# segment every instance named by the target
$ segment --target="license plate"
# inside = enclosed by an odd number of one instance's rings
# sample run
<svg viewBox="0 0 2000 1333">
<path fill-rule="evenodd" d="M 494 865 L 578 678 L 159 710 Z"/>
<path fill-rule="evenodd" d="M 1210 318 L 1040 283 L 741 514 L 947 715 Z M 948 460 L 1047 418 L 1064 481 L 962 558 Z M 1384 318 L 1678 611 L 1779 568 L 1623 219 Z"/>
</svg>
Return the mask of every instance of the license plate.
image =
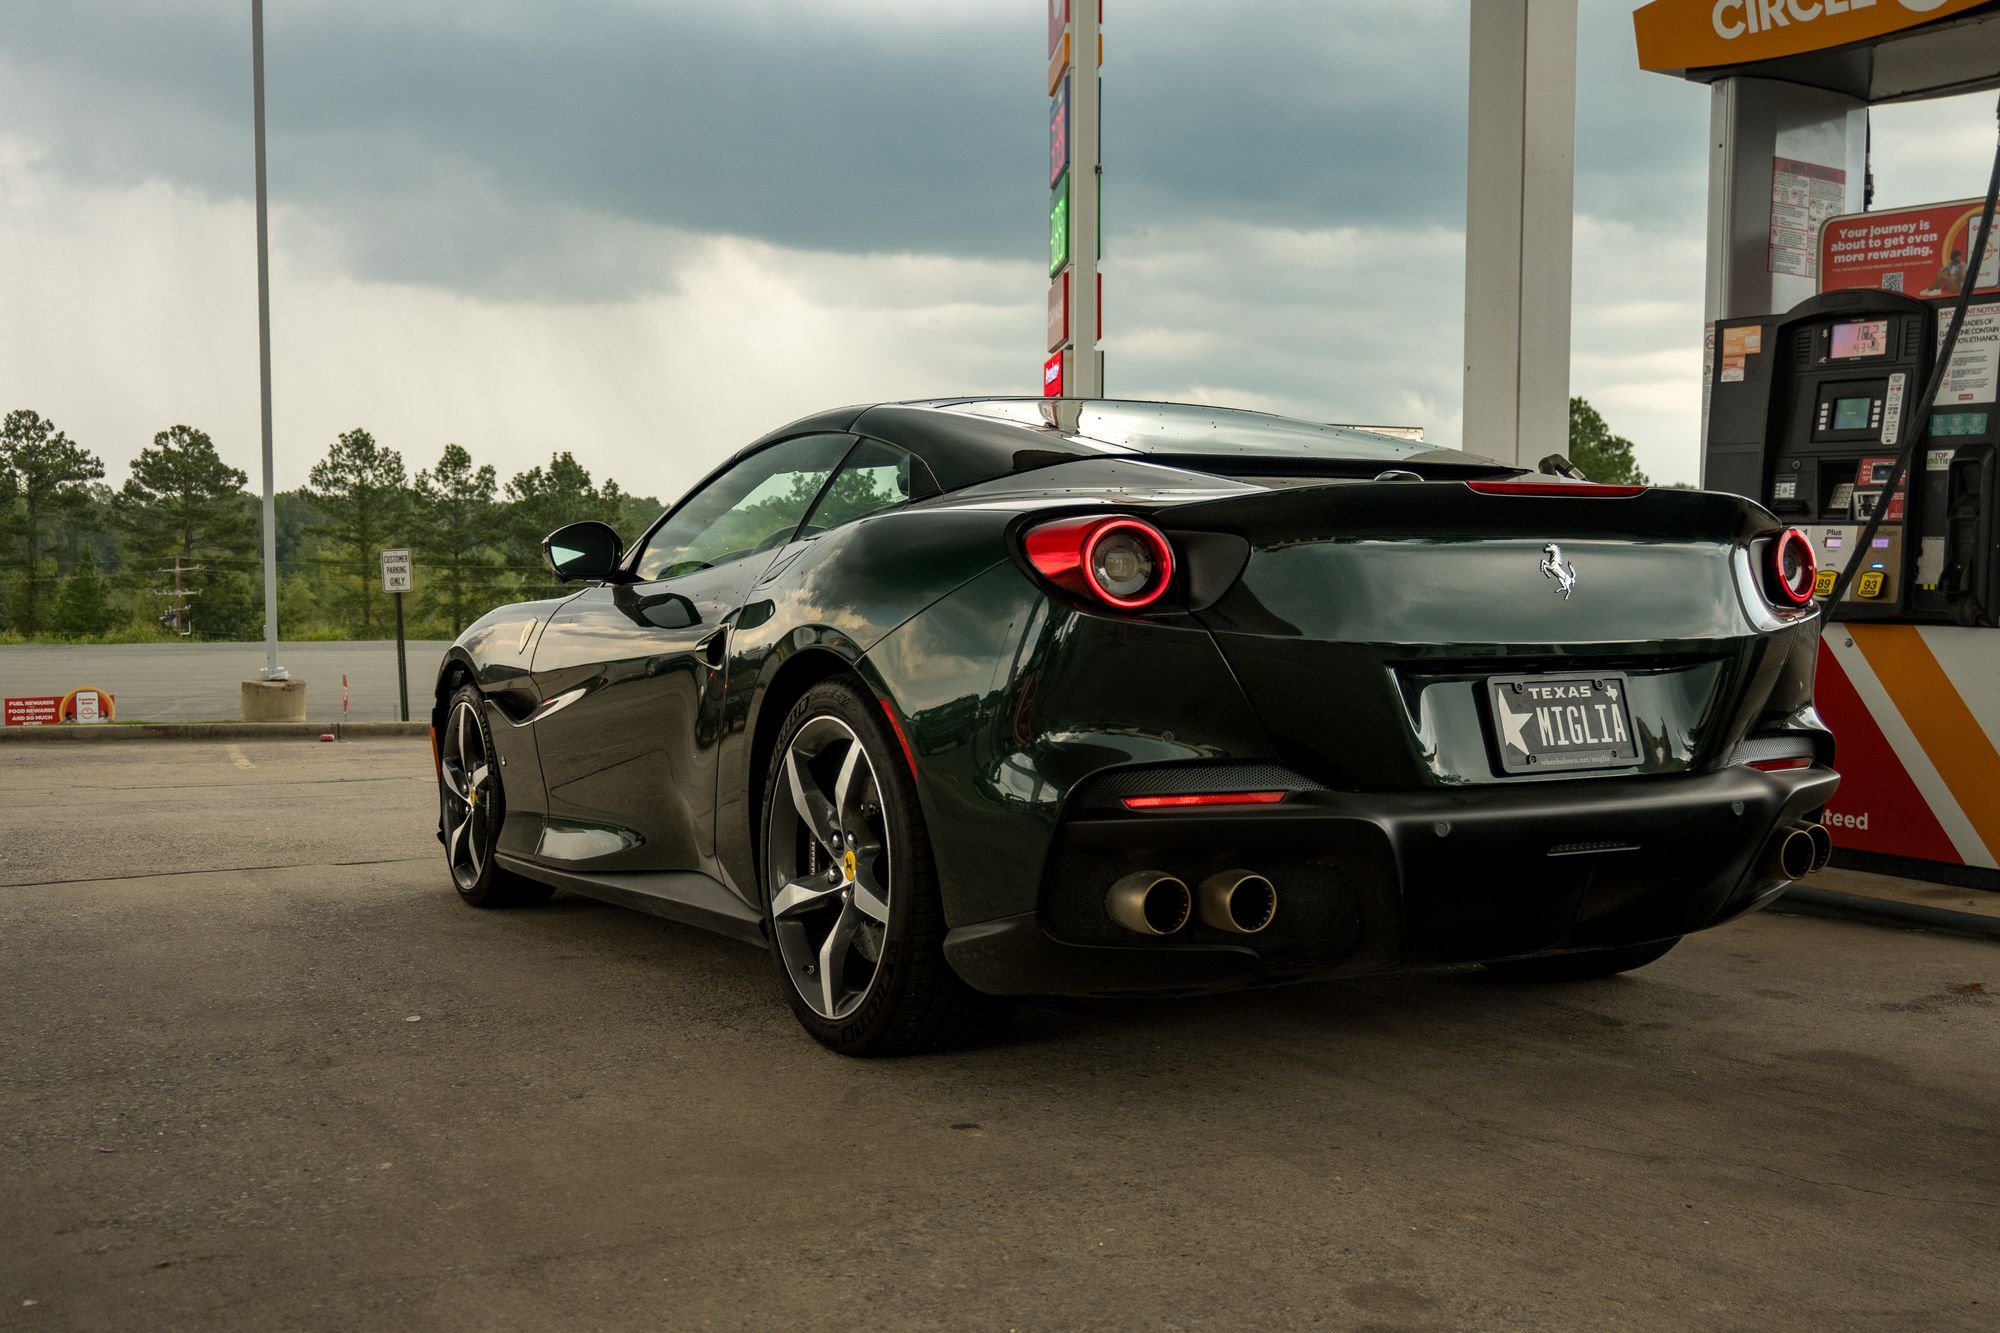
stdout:
<svg viewBox="0 0 2000 1333">
<path fill-rule="evenodd" d="M 1512 774 L 1636 766 L 1642 758 L 1630 720 L 1626 678 L 1616 674 L 1491 677 L 1487 682 L 1493 744 L 1504 772 Z"/>
</svg>

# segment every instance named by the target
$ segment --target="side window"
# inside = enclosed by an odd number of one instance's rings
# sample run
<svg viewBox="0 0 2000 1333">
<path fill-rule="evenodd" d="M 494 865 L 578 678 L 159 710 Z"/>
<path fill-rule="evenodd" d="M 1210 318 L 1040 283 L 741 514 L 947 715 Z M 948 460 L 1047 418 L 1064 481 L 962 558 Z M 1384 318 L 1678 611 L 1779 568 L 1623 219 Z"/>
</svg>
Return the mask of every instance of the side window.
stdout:
<svg viewBox="0 0 2000 1333">
<path fill-rule="evenodd" d="M 885 510 L 940 492 L 925 463 L 903 450 L 874 440 L 863 440 L 846 460 L 811 512 L 806 528 L 809 534 L 820 533 Z"/>
<path fill-rule="evenodd" d="M 724 564 L 756 552 L 772 550 L 790 540 L 836 465 L 855 442 L 844 433 L 796 437 L 757 451 L 686 499 L 650 539 L 635 569 L 641 581 L 653 581 Z"/>
</svg>

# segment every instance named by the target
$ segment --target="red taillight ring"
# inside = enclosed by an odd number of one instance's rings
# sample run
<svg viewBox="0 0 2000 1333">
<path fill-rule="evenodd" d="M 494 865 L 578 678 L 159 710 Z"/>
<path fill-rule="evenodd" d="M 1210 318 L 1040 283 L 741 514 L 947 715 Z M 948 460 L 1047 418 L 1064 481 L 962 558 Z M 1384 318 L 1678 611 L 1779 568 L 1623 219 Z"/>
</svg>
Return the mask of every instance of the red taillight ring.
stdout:
<svg viewBox="0 0 2000 1333">
<path fill-rule="evenodd" d="M 1125 610 L 1143 609 L 1159 600 L 1172 580 L 1174 565 L 1172 549 L 1164 534 L 1151 525 L 1136 519 L 1121 518 L 1107 521 L 1092 529 L 1083 547 L 1081 565 L 1084 577 L 1093 595 L 1114 607 Z M 1137 598 L 1122 598 L 1105 589 L 1096 577 L 1094 562 L 1095 551 L 1105 537 L 1119 531 L 1130 531 L 1138 534 L 1140 540 L 1151 549 L 1158 569 L 1158 576 L 1150 591 Z"/>
<path fill-rule="evenodd" d="M 1132 517 L 1078 516 L 1047 521 L 1027 529 L 1021 536 L 1022 554 L 1037 574 L 1067 592 L 1120 611 L 1144 610 L 1161 600 L 1174 575 L 1174 551 L 1165 534 L 1151 524 Z M 1098 545 L 1107 537 L 1129 529 L 1133 537 L 1147 548 L 1155 564 L 1155 577 L 1145 594 L 1137 597 L 1120 596 L 1106 589 L 1097 579 L 1093 565 Z"/>
<path fill-rule="evenodd" d="M 1805 606 L 1813 600 L 1817 573 L 1816 556 L 1809 538 L 1795 527 L 1784 531 L 1772 545 L 1772 574 L 1777 587 L 1784 598 L 1796 607 Z M 1785 562 L 1787 547 L 1795 543 L 1801 548 L 1804 574 L 1800 587 L 1796 588 L 1785 576 Z"/>
</svg>

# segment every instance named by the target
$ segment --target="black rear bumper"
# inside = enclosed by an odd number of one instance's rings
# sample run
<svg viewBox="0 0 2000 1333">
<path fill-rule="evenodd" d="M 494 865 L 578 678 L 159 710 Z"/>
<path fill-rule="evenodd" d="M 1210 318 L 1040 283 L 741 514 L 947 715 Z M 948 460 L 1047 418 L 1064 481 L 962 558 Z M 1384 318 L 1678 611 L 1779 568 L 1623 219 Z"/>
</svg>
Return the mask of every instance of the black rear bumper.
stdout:
<svg viewBox="0 0 2000 1333">
<path fill-rule="evenodd" d="M 1677 936 L 1714 925 L 1771 900 L 1786 883 L 1764 868 L 1765 853 L 1777 831 L 1816 814 L 1838 786 L 1838 774 L 1824 767 L 1768 773 L 1739 766 L 1708 774 L 1452 788 L 1410 793 L 1293 792 L 1277 806 L 1082 814 L 1065 821 L 1034 912 L 958 927 L 945 940 L 946 957 L 969 985 L 999 995 L 1095 995 L 1188 993 L 1320 977 L 1623 945 Z M 1230 935 L 1197 922 L 1172 936 L 1150 939 L 1125 933 L 1104 912 L 1104 893 L 1119 876 L 1141 869 L 1162 871 L 1194 884 L 1224 868 L 1255 871 L 1276 884 L 1280 907 L 1269 929 L 1252 936 Z"/>
</svg>

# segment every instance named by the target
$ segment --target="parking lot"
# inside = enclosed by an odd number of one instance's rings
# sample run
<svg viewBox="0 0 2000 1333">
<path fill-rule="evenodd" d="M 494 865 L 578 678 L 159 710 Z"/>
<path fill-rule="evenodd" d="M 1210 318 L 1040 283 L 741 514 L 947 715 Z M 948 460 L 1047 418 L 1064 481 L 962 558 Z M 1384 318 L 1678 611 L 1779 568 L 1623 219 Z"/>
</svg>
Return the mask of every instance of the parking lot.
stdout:
<svg viewBox="0 0 2000 1333">
<path fill-rule="evenodd" d="M 1566 988 L 1499 986 L 1467 971 L 1195 1000 L 1028 1009 L 1002 1044 L 943 1056 L 863 1064 L 828 1055 L 796 1029 L 757 950 L 567 895 L 534 912 L 476 913 L 455 900 L 433 841 L 429 756 L 423 740 L 0 745 L 0 935 L 7 1003 L 0 1116 L 0 1322 L 11 1327 L 768 1327 L 1991 1328 L 2000 1322 L 2000 949 L 1978 941 L 1764 913 L 1697 938 L 1643 973 Z"/>
</svg>

